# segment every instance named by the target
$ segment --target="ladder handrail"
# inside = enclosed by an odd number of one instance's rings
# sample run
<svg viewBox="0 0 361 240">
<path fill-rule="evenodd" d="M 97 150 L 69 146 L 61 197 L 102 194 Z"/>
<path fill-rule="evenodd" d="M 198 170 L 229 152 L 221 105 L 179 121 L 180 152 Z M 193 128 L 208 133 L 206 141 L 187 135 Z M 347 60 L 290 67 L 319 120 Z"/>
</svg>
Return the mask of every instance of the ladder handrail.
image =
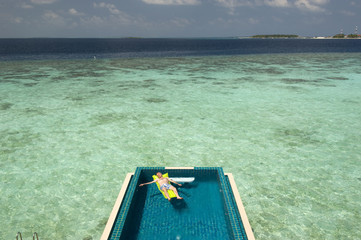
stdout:
<svg viewBox="0 0 361 240">
<path fill-rule="evenodd" d="M 37 232 L 34 232 L 33 236 L 33 240 L 35 240 L 35 236 L 36 236 L 36 240 L 39 240 Z"/>
<path fill-rule="evenodd" d="M 36 240 L 34 239 L 39 240 L 39 238 L 37 232 L 34 232 L 33 235 L 33 240 Z M 22 236 L 21 232 L 18 232 L 16 236 L 16 240 L 19 240 L 19 236 L 20 236 L 20 240 L 22 240 Z"/>
<path fill-rule="evenodd" d="M 18 232 L 16 236 L 16 240 L 19 240 L 18 238 L 20 235 L 20 240 L 21 240 L 22 240 L 22 237 L 21 232 Z"/>
</svg>

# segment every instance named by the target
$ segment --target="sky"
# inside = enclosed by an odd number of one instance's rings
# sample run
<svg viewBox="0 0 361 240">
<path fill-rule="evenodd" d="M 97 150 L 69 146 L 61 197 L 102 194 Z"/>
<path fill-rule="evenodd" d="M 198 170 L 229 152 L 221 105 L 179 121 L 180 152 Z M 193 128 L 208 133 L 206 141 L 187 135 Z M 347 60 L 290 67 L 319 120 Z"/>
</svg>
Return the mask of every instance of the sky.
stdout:
<svg viewBox="0 0 361 240">
<path fill-rule="evenodd" d="M 361 30 L 361 0 L 98 0 L 0 0 L 0 38 L 62 37 L 67 38 L 84 38 L 131 37 L 230 37 L 239 36 L 244 37 L 259 34 L 294 34 L 302 36 L 332 36 L 339 33 L 349 34 L 354 33 L 357 25 Z"/>
</svg>

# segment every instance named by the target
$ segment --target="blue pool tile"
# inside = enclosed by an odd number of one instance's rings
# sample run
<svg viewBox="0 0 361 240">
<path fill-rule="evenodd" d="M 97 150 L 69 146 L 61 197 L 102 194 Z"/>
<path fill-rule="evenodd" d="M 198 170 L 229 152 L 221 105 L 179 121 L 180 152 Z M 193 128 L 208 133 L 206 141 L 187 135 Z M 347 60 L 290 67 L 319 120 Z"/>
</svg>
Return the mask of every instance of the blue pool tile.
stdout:
<svg viewBox="0 0 361 240">
<path fill-rule="evenodd" d="M 137 186 L 142 182 L 148 182 L 152 180 L 151 176 L 158 171 L 165 173 L 165 168 L 161 167 L 142 167 L 137 169 L 132 178 L 118 214 L 109 239 L 113 240 L 120 239 L 157 239 L 161 236 L 165 239 L 195 239 L 199 240 L 204 239 L 237 239 L 242 240 L 247 238 L 229 182 L 225 176 L 222 168 L 213 167 L 189 169 L 170 169 L 166 170 L 170 176 L 177 177 L 187 177 L 196 176 L 196 181 L 189 185 L 184 184 L 184 187 L 177 189 L 186 200 L 173 200 L 170 204 L 163 197 L 156 187 L 148 185 L 149 187 L 139 189 Z M 196 190 L 201 188 L 198 183 L 204 184 L 206 191 L 208 187 L 213 190 L 195 201 L 195 197 L 198 193 Z M 211 208 L 206 208 L 213 206 L 213 200 L 219 198 L 223 203 L 221 208 L 217 211 Z M 206 182 L 212 178 L 217 178 L 219 184 L 213 185 Z M 171 231 L 169 223 L 173 223 Z M 168 233 L 165 237 L 164 233 Z"/>
</svg>

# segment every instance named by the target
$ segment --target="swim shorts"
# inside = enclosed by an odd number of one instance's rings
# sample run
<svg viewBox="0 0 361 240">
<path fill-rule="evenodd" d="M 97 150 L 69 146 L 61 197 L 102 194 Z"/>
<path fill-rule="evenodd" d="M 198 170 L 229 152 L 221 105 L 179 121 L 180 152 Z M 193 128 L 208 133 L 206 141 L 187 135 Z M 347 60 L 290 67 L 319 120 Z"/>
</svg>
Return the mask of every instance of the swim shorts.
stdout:
<svg viewBox="0 0 361 240">
<path fill-rule="evenodd" d="M 169 184 L 161 184 L 163 185 L 159 188 L 162 189 L 165 187 L 168 191 L 170 189 L 171 185 Z"/>
</svg>

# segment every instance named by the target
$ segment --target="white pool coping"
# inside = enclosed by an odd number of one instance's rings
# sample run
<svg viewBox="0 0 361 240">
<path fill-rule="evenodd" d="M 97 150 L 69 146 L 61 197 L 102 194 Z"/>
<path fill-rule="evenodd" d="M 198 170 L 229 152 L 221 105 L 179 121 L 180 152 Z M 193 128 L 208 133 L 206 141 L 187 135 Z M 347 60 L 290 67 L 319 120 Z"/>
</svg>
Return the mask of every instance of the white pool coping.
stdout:
<svg viewBox="0 0 361 240">
<path fill-rule="evenodd" d="M 126 177 L 123 183 L 115 203 L 108 220 L 106 226 L 100 239 L 101 240 L 108 240 L 111 233 L 112 228 L 117 216 L 118 212 L 120 208 L 127 189 L 131 179 L 134 173 L 127 173 Z M 255 238 L 247 216 L 238 190 L 232 173 L 225 173 L 229 180 L 234 196 L 242 221 L 248 240 L 255 240 Z M 194 167 L 165 167 L 165 169 L 194 169 Z"/>
<path fill-rule="evenodd" d="M 121 189 L 119 193 L 116 201 L 113 208 L 108 220 L 106 226 L 100 239 L 101 240 L 107 240 L 109 237 L 111 233 L 112 228 L 115 221 L 122 202 L 129 184 L 131 179 L 134 174 L 135 173 L 127 173 L 126 177 L 122 185 Z"/>
<path fill-rule="evenodd" d="M 248 240 L 255 240 L 255 238 L 251 227 L 249 221 L 244 207 L 238 190 L 232 173 L 225 173 L 229 180 L 233 193 L 242 221 Z"/>
</svg>

